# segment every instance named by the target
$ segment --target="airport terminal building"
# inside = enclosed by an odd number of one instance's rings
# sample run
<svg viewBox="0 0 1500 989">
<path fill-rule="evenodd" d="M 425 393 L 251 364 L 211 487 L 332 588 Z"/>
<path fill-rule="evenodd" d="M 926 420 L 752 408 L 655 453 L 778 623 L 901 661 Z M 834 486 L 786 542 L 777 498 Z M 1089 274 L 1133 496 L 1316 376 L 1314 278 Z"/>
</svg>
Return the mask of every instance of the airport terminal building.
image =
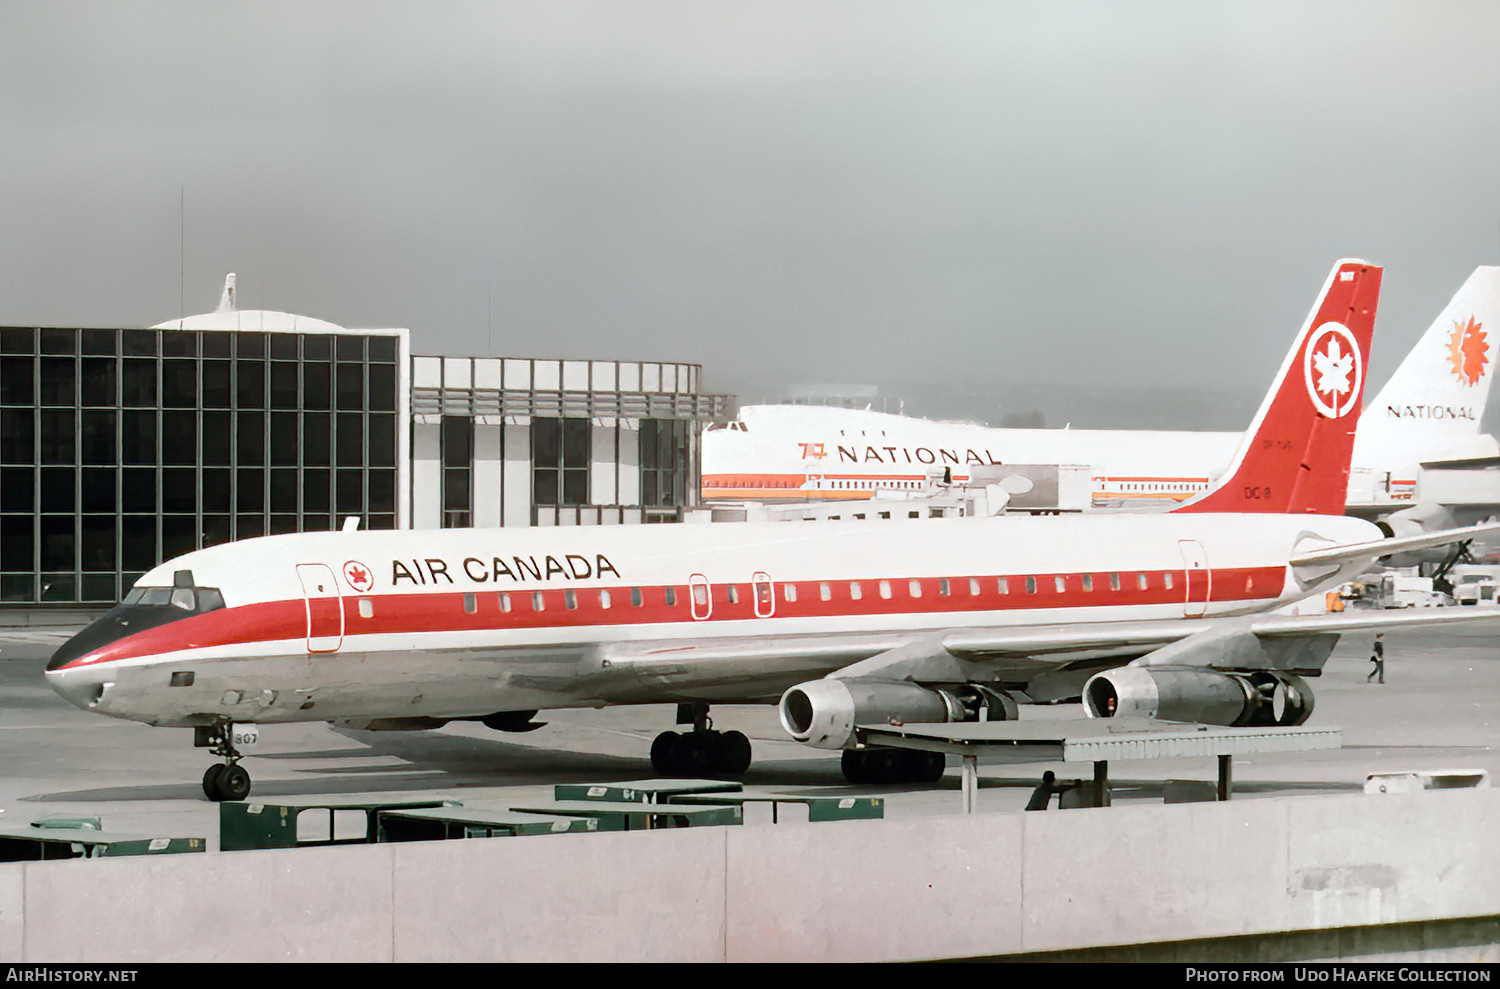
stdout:
<svg viewBox="0 0 1500 989">
<path fill-rule="evenodd" d="M 411 356 L 408 329 L 348 329 L 307 317 L 221 305 L 220 311 L 145 328 L 0 327 L 0 604 L 96 606 L 115 603 L 140 575 L 163 560 L 200 547 L 262 535 L 336 528 L 352 515 L 370 529 L 638 523 L 680 520 L 699 487 L 699 436 L 706 423 L 732 415 L 731 398 L 701 393 L 702 367 L 686 363 Z"/>
</svg>

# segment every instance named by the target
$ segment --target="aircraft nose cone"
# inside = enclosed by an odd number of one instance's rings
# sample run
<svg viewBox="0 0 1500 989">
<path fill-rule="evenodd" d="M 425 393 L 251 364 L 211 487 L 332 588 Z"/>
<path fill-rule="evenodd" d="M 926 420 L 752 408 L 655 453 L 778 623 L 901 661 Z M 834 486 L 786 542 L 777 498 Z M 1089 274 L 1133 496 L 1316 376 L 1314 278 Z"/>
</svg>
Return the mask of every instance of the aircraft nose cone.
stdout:
<svg viewBox="0 0 1500 989">
<path fill-rule="evenodd" d="M 87 668 L 50 670 L 45 673 L 46 679 L 52 688 L 71 704 L 85 710 L 93 708 L 101 698 L 106 685 L 106 677 L 102 671 Z"/>
</svg>

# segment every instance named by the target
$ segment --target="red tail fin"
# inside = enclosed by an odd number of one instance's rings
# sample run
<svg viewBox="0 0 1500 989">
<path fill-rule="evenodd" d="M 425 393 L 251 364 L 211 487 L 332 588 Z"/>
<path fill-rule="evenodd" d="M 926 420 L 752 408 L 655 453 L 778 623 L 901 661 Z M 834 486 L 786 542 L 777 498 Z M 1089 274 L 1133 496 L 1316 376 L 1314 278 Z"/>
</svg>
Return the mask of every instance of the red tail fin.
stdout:
<svg viewBox="0 0 1500 989">
<path fill-rule="evenodd" d="M 1339 515 L 1344 511 L 1355 430 L 1359 418 L 1382 270 L 1364 261 L 1346 260 L 1337 263 L 1231 464 L 1214 487 L 1175 510 L 1191 512 L 1309 513 Z"/>
</svg>

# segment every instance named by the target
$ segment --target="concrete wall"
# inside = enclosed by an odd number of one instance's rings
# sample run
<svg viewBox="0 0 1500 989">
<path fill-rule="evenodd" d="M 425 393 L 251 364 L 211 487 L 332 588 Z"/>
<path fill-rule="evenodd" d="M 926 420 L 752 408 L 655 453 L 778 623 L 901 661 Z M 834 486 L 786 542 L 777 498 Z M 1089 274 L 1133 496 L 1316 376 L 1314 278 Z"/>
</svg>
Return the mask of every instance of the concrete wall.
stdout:
<svg viewBox="0 0 1500 989">
<path fill-rule="evenodd" d="M 442 502 L 441 425 L 417 423 L 412 428 L 412 527 L 418 529 L 441 528 Z"/>
<path fill-rule="evenodd" d="M 1241 942 L 1264 959 L 1264 934 L 1360 928 L 1358 936 L 1307 939 L 1308 957 L 1423 957 L 1430 944 L 1446 960 L 1495 958 L 1494 945 L 1435 943 L 1422 924 L 1492 930 L 1447 920 L 1500 916 L 1500 855 L 1490 832 L 1500 808 L 1500 788 L 1405 795 L 1259 799 L 1230 802 L 853 822 L 368 846 L 0 866 L 0 961 L 326 960 L 467 961 L 590 960 L 883 960 L 1041 953 L 1165 941 L 1210 944 L 1215 959 Z"/>
</svg>

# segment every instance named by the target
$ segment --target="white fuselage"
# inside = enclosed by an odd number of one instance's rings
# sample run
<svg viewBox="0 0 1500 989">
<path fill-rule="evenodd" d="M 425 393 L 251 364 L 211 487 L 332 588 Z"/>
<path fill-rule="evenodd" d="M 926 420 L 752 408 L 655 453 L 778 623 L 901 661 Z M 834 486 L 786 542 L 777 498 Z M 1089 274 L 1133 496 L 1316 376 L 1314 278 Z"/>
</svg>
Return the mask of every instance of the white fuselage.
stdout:
<svg viewBox="0 0 1500 989">
<path fill-rule="evenodd" d="M 1244 433 L 1202 431 L 993 428 L 976 424 L 934 421 L 870 411 L 826 407 L 769 405 L 743 407 L 736 422 L 704 432 L 702 447 L 702 496 L 705 501 L 798 501 L 867 499 L 888 492 L 929 490 L 946 469 L 955 485 L 969 484 L 977 467 L 981 475 L 1007 465 L 1087 467 L 1091 486 L 1088 508 L 1100 509 L 1180 503 L 1209 488 L 1232 460 Z M 1386 446 L 1361 439 L 1368 430 L 1362 426 L 1356 440 L 1349 492 L 1349 507 L 1399 509 L 1413 503 L 1420 474 L 1416 456 L 1392 457 Z M 1477 441 L 1452 449 L 1453 456 L 1470 455 L 1482 445 Z M 1441 451 L 1429 450 L 1424 456 L 1436 459 Z"/>
<path fill-rule="evenodd" d="M 1300 585 L 1286 565 L 1294 551 L 1379 538 L 1376 528 L 1358 519 L 1326 516 L 1162 514 L 889 522 L 791 523 L 318 533 L 267 537 L 191 552 L 144 575 L 137 588 L 170 588 L 179 572 L 197 588 L 218 588 L 226 606 L 119 636 L 48 668 L 48 680 L 73 703 L 101 713 L 158 724 L 206 724 L 217 719 L 264 723 L 369 718 L 452 718 L 518 710 L 697 699 L 724 702 L 770 701 L 788 687 L 891 648 L 914 632 L 1223 616 L 1267 611 L 1347 579 L 1366 564 L 1360 560 Z M 687 655 L 707 641 L 723 645 L 707 663 Z"/>
</svg>

